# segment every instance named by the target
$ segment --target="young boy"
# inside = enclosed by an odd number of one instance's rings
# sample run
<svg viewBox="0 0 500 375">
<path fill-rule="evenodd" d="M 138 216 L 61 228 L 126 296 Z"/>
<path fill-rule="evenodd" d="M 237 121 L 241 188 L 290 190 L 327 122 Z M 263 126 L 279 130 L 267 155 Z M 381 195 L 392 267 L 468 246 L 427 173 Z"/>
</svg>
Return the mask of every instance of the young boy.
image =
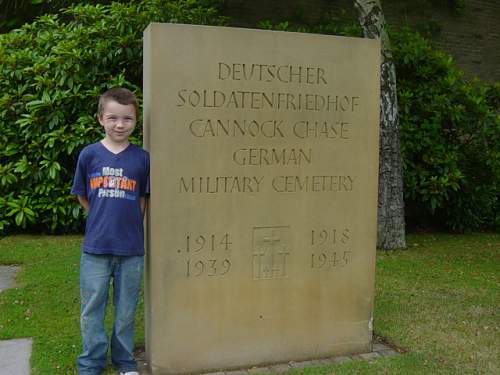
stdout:
<svg viewBox="0 0 500 375">
<path fill-rule="evenodd" d="M 104 93 L 99 99 L 98 120 L 104 130 L 105 136 L 101 141 L 85 147 L 79 155 L 72 190 L 88 214 L 81 256 L 80 275 L 81 312 L 80 319 L 83 350 L 77 361 L 79 375 L 99 375 L 105 367 L 108 343 L 104 322 L 110 280 L 113 280 L 114 321 L 111 342 L 111 358 L 114 366 L 120 374 L 138 375 L 136 363 L 133 356 L 135 311 L 142 279 L 144 249 L 143 240 L 143 217 L 149 190 L 149 153 L 129 143 L 128 139 L 134 129 L 138 115 L 138 103 L 133 93 L 126 88 L 114 88 Z"/>
</svg>

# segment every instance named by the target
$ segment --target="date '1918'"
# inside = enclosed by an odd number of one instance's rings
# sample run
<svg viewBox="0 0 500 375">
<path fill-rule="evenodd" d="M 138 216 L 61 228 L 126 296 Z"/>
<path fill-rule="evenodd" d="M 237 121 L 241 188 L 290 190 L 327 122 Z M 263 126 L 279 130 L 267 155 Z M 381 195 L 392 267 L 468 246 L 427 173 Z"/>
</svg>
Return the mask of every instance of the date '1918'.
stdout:
<svg viewBox="0 0 500 375">
<path fill-rule="evenodd" d="M 340 230 L 332 228 L 333 229 L 327 229 L 311 230 L 311 250 L 312 250 L 310 267 L 314 269 L 331 269 L 339 267 L 343 267 L 351 261 L 352 253 L 348 248 L 350 247 L 351 233 L 350 229 L 346 228 Z"/>
<path fill-rule="evenodd" d="M 314 246 L 334 247 L 337 245 L 344 245 L 348 243 L 351 237 L 350 229 L 346 228 L 342 230 L 333 229 L 327 230 L 328 229 L 314 230 L 311 231 L 311 244 L 314 248 Z"/>
</svg>

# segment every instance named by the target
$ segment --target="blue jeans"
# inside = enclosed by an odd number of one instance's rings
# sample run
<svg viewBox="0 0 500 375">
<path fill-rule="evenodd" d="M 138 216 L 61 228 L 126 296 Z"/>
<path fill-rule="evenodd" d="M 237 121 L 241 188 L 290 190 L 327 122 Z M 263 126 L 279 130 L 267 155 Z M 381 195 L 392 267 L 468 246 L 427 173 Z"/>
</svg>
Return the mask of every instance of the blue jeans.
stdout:
<svg viewBox="0 0 500 375">
<path fill-rule="evenodd" d="M 83 351 L 77 360 L 78 371 L 80 375 L 99 375 L 106 365 L 106 357 L 108 349 L 108 338 L 105 331 L 104 321 L 110 283 L 111 278 L 113 281 L 113 303 L 115 308 L 111 344 L 111 357 L 114 367 L 120 372 L 137 371 L 137 365 L 133 357 L 134 341 L 134 324 L 136 307 L 141 285 L 143 268 L 143 256 L 127 256 L 97 255 L 82 253 L 80 267 L 80 278 L 81 312 L 80 319 Z"/>
</svg>

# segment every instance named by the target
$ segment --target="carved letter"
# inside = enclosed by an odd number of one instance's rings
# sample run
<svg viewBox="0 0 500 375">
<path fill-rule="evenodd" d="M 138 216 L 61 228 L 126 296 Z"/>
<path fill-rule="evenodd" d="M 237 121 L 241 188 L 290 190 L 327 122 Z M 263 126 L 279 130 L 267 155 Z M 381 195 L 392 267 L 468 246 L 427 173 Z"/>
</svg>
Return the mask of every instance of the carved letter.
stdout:
<svg viewBox="0 0 500 375">
<path fill-rule="evenodd" d="M 246 165 L 246 157 L 244 153 L 248 152 L 247 151 L 247 149 L 239 149 L 233 152 L 233 161 L 237 164 L 242 166 Z M 243 156 L 240 155 L 243 154 Z"/>
<path fill-rule="evenodd" d="M 195 119 L 190 123 L 189 128 L 192 135 L 196 137 L 202 137 L 204 136 L 200 134 L 196 132 L 195 131 L 195 123 L 197 123 L 203 121 L 202 119 Z M 198 129 L 197 127 L 196 129 Z"/>
<path fill-rule="evenodd" d="M 231 69 L 229 65 L 220 62 L 218 65 L 219 69 L 218 68 L 219 73 L 218 75 L 218 79 L 223 80 L 228 79 L 231 73 Z"/>
<path fill-rule="evenodd" d="M 178 96 L 182 101 L 182 103 L 178 103 L 177 106 L 180 107 L 184 106 L 186 102 L 186 100 L 183 96 L 183 94 L 185 94 L 187 90 L 186 89 L 182 89 L 178 91 Z"/>
<path fill-rule="evenodd" d="M 307 123 L 304 121 L 298 121 L 300 122 L 296 122 L 293 126 L 293 132 L 296 137 L 300 138 L 304 138 L 306 137 L 303 133 L 301 134 L 299 133 L 298 126 L 299 128 L 303 128 L 303 126 Z"/>
<path fill-rule="evenodd" d="M 280 189 L 278 185 L 279 184 L 277 180 L 279 179 L 283 179 L 285 177 L 283 176 L 275 176 L 272 181 L 272 185 L 273 189 L 277 192 L 283 192 L 285 191 L 284 188 L 282 188 Z"/>
<path fill-rule="evenodd" d="M 187 185 L 184 179 L 184 177 L 181 177 L 179 183 L 179 193 L 188 192 L 194 193 L 194 178 L 191 178 L 191 180 Z"/>
<path fill-rule="evenodd" d="M 359 105 L 359 103 L 357 103 L 357 100 L 360 98 L 356 96 L 354 97 L 352 97 L 352 109 L 353 113 L 355 111 L 355 107 Z"/>
<path fill-rule="evenodd" d="M 317 83 L 319 84 L 320 79 L 322 81 L 323 81 L 324 84 L 327 84 L 327 82 L 324 77 L 324 73 L 325 73 L 324 69 L 320 68 L 318 68 L 318 75 L 317 79 L 318 77 Z"/>
</svg>

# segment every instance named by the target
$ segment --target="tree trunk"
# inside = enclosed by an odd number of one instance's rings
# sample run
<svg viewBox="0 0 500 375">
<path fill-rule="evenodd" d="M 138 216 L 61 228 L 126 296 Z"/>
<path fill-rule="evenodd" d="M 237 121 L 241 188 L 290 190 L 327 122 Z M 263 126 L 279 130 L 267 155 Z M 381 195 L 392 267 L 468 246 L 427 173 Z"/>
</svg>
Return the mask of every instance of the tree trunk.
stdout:
<svg viewBox="0 0 500 375">
<path fill-rule="evenodd" d="M 395 66 L 392 60 L 389 39 L 385 27 L 385 22 L 381 6 L 380 0 L 355 0 L 354 4 L 358 12 L 359 20 L 364 32 L 365 37 L 373 39 L 379 38 L 381 42 L 381 77 L 380 126 L 379 177 L 378 208 L 378 230 L 377 247 L 381 249 L 406 248 L 403 191 L 403 173 L 399 133 L 399 119 L 397 105 L 396 78 Z"/>
</svg>

